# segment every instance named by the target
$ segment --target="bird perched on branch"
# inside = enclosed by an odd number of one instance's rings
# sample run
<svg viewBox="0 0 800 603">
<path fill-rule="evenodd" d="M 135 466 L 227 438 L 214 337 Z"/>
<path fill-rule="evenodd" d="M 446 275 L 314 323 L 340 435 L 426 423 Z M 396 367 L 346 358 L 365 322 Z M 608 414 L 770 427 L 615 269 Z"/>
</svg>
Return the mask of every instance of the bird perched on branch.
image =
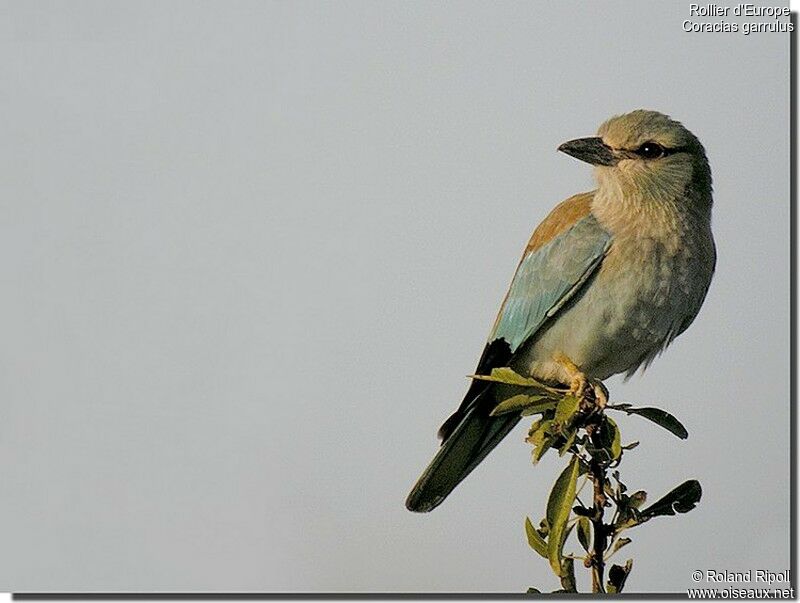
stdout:
<svg viewBox="0 0 800 603">
<path fill-rule="evenodd" d="M 657 111 L 638 110 L 609 119 L 599 129 L 597 137 L 575 139 L 561 145 L 558 150 L 593 165 L 597 189 L 570 197 L 557 206 L 532 234 L 474 373 L 487 376 L 493 368 L 508 367 L 546 383 L 564 385 L 577 395 L 593 395 L 602 407 L 609 396 L 601 381 L 619 372 L 628 375 L 647 365 L 693 322 L 704 300 L 714 272 L 716 256 L 711 227 L 712 179 L 704 148 L 695 135 L 678 122 Z M 503 385 L 474 379 L 460 407 L 440 428 L 441 447 L 405 501 L 408 509 L 419 512 L 431 511 L 467 476 L 520 420 L 516 415 L 489 416 L 502 398 Z"/>
</svg>

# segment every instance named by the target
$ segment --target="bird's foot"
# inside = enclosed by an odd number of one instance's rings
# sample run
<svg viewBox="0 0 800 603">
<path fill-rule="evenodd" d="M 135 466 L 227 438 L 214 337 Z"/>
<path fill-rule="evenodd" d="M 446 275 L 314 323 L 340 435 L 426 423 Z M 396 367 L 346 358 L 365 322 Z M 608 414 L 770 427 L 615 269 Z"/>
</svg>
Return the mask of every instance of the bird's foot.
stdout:
<svg viewBox="0 0 800 603">
<path fill-rule="evenodd" d="M 609 392 L 605 385 L 598 379 L 588 378 L 584 373 L 578 373 L 572 377 L 569 389 L 569 394 L 578 397 L 581 401 L 582 405 L 588 410 L 592 409 L 603 410 L 608 403 L 609 397 Z"/>
<path fill-rule="evenodd" d="M 600 379 L 591 379 L 590 383 L 593 389 L 596 406 L 601 410 L 607 406 L 609 398 L 609 391 Z"/>
<path fill-rule="evenodd" d="M 562 355 L 556 359 L 564 368 L 569 378 L 569 394 L 578 397 L 587 409 L 595 408 L 601 410 L 605 408 L 609 399 L 609 394 L 608 390 L 601 380 L 587 377 L 570 359 Z"/>
</svg>

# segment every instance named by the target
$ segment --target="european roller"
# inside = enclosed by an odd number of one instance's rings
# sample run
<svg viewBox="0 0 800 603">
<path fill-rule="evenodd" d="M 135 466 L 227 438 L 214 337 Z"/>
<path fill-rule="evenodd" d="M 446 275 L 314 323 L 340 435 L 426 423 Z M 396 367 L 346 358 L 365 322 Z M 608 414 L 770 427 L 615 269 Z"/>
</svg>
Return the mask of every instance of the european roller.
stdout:
<svg viewBox="0 0 800 603">
<path fill-rule="evenodd" d="M 558 150 L 594 166 L 596 189 L 572 196 L 556 206 L 531 235 L 474 374 L 489 374 L 493 368 L 508 367 L 547 383 L 567 387 L 575 394 L 592 393 L 600 405 L 606 403 L 608 394 L 601 381 L 618 373 L 629 375 L 646 366 L 695 320 L 705 297 L 715 269 L 716 255 L 711 227 L 712 179 L 705 151 L 698 138 L 680 123 L 657 111 L 638 110 L 609 119 L 599 127 L 598 136 L 567 141 Z M 521 419 L 515 415 L 489 416 L 492 410 L 503 398 L 503 385 L 474 379 L 461 405 L 440 428 L 441 447 L 412 490 L 405 504 L 410 511 L 426 512 L 435 508 L 486 456 Z"/>
</svg>

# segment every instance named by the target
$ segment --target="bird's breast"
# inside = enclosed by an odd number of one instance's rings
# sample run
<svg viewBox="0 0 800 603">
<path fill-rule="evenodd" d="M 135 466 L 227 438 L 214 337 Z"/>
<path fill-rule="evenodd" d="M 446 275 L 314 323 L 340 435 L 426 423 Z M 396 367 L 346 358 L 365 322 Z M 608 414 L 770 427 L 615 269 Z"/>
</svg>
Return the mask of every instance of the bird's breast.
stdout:
<svg viewBox="0 0 800 603">
<path fill-rule="evenodd" d="M 633 233 L 615 238 L 603 263 L 575 301 L 552 319 L 533 340 L 528 357 L 529 361 L 542 362 L 559 353 L 566 355 L 590 376 L 604 379 L 613 374 L 632 371 L 655 356 L 697 312 L 707 289 L 713 270 L 713 244 L 708 230 L 709 242 L 697 233 L 665 240 Z M 711 253 L 705 248 L 711 242 Z"/>
</svg>

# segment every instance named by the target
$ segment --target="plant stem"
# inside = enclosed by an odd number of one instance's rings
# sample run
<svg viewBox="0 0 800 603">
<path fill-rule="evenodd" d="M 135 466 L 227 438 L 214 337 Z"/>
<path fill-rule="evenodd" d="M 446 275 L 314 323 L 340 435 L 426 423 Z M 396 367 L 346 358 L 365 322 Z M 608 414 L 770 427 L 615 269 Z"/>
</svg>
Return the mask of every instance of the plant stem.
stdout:
<svg viewBox="0 0 800 603">
<path fill-rule="evenodd" d="M 593 513 L 591 520 L 593 531 L 593 551 L 591 556 L 592 578 L 592 591 L 596 593 L 605 593 L 604 580 L 605 563 L 604 556 L 607 545 L 608 532 L 604 520 L 604 515 L 606 503 L 605 487 L 606 477 L 606 465 L 597 459 L 592 459 L 590 463 L 590 473 L 593 484 Z M 590 437 L 599 445 L 599 423 L 592 426 Z"/>
<path fill-rule="evenodd" d="M 607 537 L 604 521 L 605 495 L 604 491 L 605 477 L 605 469 L 600 462 L 592 461 L 591 466 L 592 478 L 594 482 L 594 513 L 591 521 L 593 528 L 592 582 L 592 590 L 596 593 L 604 593 L 604 572 L 605 568 L 604 555 Z"/>
</svg>

